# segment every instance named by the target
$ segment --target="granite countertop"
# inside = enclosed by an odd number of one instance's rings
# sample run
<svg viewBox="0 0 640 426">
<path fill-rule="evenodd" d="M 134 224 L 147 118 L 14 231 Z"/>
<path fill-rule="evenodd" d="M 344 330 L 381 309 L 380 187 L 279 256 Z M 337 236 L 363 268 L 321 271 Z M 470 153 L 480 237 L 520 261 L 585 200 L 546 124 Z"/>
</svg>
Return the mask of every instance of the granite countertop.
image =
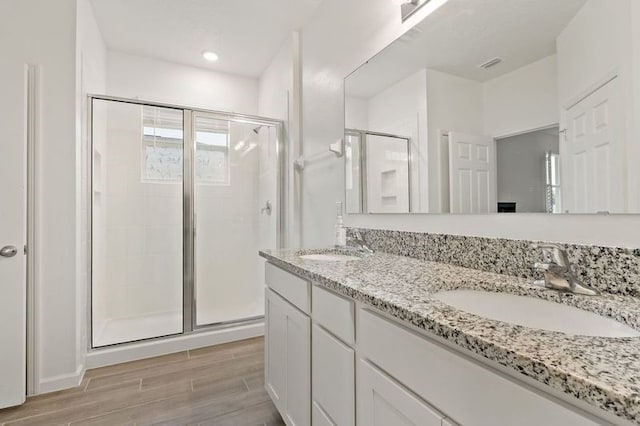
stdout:
<svg viewBox="0 0 640 426">
<path fill-rule="evenodd" d="M 332 249 L 312 250 L 264 250 L 259 254 L 274 264 L 344 295 L 374 307 L 392 316 L 445 339 L 461 347 L 601 409 L 640 425 L 640 337 L 624 338 L 573 336 L 562 333 L 524 327 L 487 319 L 456 309 L 433 298 L 434 294 L 442 290 L 465 289 L 486 290 L 536 297 L 569 305 L 611 317 L 640 331 L 640 298 L 619 295 L 585 296 L 560 293 L 530 284 L 529 280 L 440 263 L 423 261 L 379 252 L 363 256 L 360 260 L 344 262 L 323 262 L 301 259 L 300 254 L 336 252 Z"/>
</svg>

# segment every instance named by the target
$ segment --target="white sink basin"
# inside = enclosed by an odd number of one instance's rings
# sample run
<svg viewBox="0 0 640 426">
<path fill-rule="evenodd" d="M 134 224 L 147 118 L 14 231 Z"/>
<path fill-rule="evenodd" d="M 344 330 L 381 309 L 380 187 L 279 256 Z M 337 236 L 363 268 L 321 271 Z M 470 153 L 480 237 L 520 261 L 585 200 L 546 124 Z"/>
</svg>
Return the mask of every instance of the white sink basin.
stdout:
<svg viewBox="0 0 640 426">
<path fill-rule="evenodd" d="M 300 258 L 307 260 L 319 261 L 334 262 L 340 262 L 356 260 L 360 260 L 360 258 L 356 256 L 345 255 L 341 254 L 308 254 L 306 255 L 301 255 Z"/>
<path fill-rule="evenodd" d="M 535 298 L 502 293 L 468 290 L 454 290 L 435 293 L 434 298 L 446 304 L 456 308 L 482 317 L 527 327 L 565 333 L 571 335 L 595 336 L 604 337 L 635 337 L 640 336 L 640 332 L 610 318 L 604 317 L 594 313 L 562 304 Z"/>
</svg>

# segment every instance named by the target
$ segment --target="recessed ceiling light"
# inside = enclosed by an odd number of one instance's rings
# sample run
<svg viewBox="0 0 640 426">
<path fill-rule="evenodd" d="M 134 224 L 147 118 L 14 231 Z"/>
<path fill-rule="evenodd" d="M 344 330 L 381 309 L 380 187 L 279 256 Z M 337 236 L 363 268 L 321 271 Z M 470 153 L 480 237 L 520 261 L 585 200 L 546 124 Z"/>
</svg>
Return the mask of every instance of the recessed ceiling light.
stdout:
<svg viewBox="0 0 640 426">
<path fill-rule="evenodd" d="M 213 62 L 218 60 L 219 58 L 217 54 L 215 52 L 211 51 L 203 51 L 202 54 L 203 58 L 208 61 Z"/>
</svg>

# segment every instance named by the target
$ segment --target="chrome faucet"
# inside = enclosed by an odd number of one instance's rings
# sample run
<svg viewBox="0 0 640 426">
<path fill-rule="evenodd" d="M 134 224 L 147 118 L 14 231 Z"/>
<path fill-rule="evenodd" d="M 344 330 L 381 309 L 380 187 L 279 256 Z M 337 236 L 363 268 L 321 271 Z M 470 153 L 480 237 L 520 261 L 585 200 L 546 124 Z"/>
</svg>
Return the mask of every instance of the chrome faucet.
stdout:
<svg viewBox="0 0 640 426">
<path fill-rule="evenodd" d="M 352 234 L 349 238 L 350 245 L 354 247 L 359 250 L 363 251 L 367 253 L 374 253 L 374 250 L 369 247 L 364 240 L 358 230 L 352 230 Z"/>
<path fill-rule="evenodd" d="M 578 281 L 572 270 L 566 250 L 559 245 L 555 244 L 534 244 L 532 248 L 537 248 L 541 249 L 544 263 L 538 262 L 533 265 L 534 269 L 544 273 L 544 280 L 535 280 L 534 284 L 559 291 L 585 295 L 599 295 L 598 291 Z"/>
</svg>

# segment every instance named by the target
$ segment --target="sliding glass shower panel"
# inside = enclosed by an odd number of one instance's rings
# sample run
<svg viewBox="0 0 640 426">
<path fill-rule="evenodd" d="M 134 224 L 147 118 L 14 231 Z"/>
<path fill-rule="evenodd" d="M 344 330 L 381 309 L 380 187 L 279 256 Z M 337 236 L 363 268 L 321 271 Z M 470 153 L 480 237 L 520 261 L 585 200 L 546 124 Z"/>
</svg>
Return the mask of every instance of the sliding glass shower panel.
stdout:
<svg viewBox="0 0 640 426">
<path fill-rule="evenodd" d="M 183 329 L 182 297 L 183 293 L 183 112 L 179 109 L 162 108 L 107 100 L 94 99 L 92 105 L 93 123 L 92 202 L 92 346 L 97 347 L 181 333 Z"/>
<path fill-rule="evenodd" d="M 262 316 L 264 312 L 263 283 L 263 264 L 257 254 L 260 248 L 275 247 L 276 241 L 277 192 L 276 127 L 221 119 L 212 114 L 194 113 L 195 145 L 195 284 L 196 326 L 225 323 Z"/>
</svg>

